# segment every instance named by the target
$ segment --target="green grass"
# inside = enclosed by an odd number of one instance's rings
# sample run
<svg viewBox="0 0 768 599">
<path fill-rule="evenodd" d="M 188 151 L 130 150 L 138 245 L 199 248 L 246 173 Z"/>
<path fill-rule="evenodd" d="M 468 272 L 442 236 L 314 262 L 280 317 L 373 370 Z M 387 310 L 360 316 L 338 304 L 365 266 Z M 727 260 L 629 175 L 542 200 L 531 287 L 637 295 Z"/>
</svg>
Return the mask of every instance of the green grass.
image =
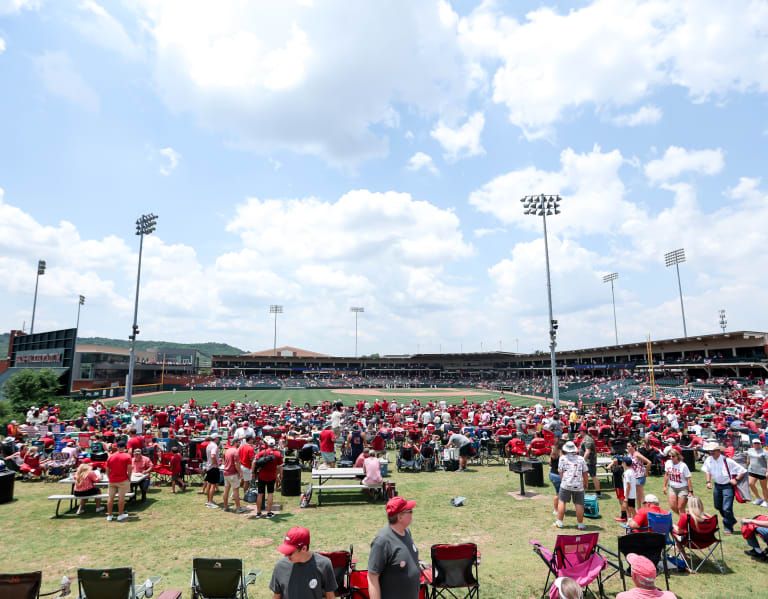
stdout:
<svg viewBox="0 0 768 599">
<path fill-rule="evenodd" d="M 174 496 L 166 486 L 152 488 L 147 503 L 132 509 L 128 523 L 109 523 L 94 514 L 92 504 L 86 516 L 51 519 L 54 506 L 45 496 L 65 490 L 57 483 L 16 483 L 16 501 L 1 506 L 4 554 L 1 572 L 44 570 L 44 590 L 53 588 L 63 573 L 74 579 L 77 567 L 133 566 L 140 582 L 152 575 L 163 576 L 156 589 L 180 588 L 187 598 L 193 556 L 242 557 L 246 568 L 257 568 L 264 572 L 249 595 L 258 599 L 272 598 L 267 586 L 273 565 L 279 556 L 275 550 L 287 528 L 298 524 L 311 529 L 313 549 L 347 548 L 352 543 L 361 568 L 366 565 L 370 541 L 385 521 L 383 504 L 333 502 L 301 510 L 296 497 L 284 498 L 284 512 L 273 520 L 261 520 L 204 508 L 202 496 L 193 491 Z M 532 552 L 527 540 L 535 538 L 552 547 L 556 533 L 552 525 L 551 487 L 541 488 L 542 499 L 518 501 L 508 494 L 518 490 L 518 476 L 499 466 L 474 467 L 469 473 L 391 473 L 401 495 L 418 500 L 412 530 L 423 560 L 429 561 L 429 548 L 432 543 L 471 541 L 477 543 L 481 552 L 480 580 L 483 598 L 538 597 L 545 577 L 545 566 Z M 765 564 L 754 562 L 743 554 L 746 544 L 738 534 L 724 539 L 728 574 L 724 576 L 709 568 L 699 575 L 671 575 L 671 589 L 682 599 L 728 599 L 765 597 L 768 578 Z M 618 504 L 612 496 L 600 502 L 603 519 L 588 521 L 591 530 L 600 531 L 602 544 L 614 549 L 620 529 L 613 519 Z M 702 473 L 694 473 L 694 488 L 704 496 L 706 509 L 712 509 L 711 493 L 706 493 Z M 651 476 L 646 490 L 661 495 L 661 478 Z M 752 516 L 760 510 L 736 504 L 737 517 Z M 448 501 L 458 494 L 468 498 L 465 507 L 453 508 Z M 563 532 L 575 534 L 575 517 L 569 512 Z M 610 596 L 621 590 L 617 577 L 607 587 Z"/>
<path fill-rule="evenodd" d="M 341 401 L 348 405 L 356 403 L 360 398 L 372 402 L 377 398 L 391 400 L 395 399 L 401 404 L 415 398 L 404 394 L 418 394 L 418 398 L 421 402 L 445 400 L 449 403 L 460 403 L 463 396 L 447 397 L 443 395 L 436 389 L 411 389 L 387 390 L 387 396 L 376 390 L 365 390 L 371 392 L 363 396 L 339 394 L 327 389 L 308 389 L 286 390 L 275 390 L 180 390 L 175 393 L 169 392 L 145 395 L 135 395 L 133 399 L 134 403 L 160 405 L 181 404 L 193 397 L 199 405 L 210 405 L 214 400 L 223 406 L 233 401 L 257 401 L 261 404 L 278 405 L 290 399 L 294 405 L 303 405 L 307 403 L 314 406 L 326 401 L 334 402 Z M 483 401 L 499 397 L 499 393 L 475 389 L 466 389 L 466 398 L 470 401 Z M 536 401 L 529 398 L 507 394 L 506 396 L 512 405 L 533 405 Z"/>
</svg>

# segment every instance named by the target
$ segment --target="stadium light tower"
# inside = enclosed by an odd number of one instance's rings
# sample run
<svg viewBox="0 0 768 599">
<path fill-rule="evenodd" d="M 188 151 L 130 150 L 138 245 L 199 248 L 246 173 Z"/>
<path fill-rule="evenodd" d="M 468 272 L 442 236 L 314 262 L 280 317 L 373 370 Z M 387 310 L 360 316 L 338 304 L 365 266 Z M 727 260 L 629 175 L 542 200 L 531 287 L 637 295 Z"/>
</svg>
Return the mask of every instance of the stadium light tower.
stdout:
<svg viewBox="0 0 768 599">
<path fill-rule="evenodd" d="M 30 334 L 34 333 L 35 316 L 36 310 L 36 306 L 38 291 L 39 277 L 45 274 L 46 266 L 46 260 L 39 260 L 38 265 L 35 288 L 33 303 L 33 307 L 32 318 L 31 323 Z"/>
<path fill-rule="evenodd" d="M 273 351 L 275 356 L 277 356 L 276 346 L 277 336 L 277 315 L 283 312 L 283 305 L 271 305 L 269 310 L 271 314 L 274 314 L 274 336 Z"/>
<path fill-rule="evenodd" d="M 558 323 L 553 317 L 551 286 L 548 245 L 548 240 L 546 216 L 550 216 L 560 214 L 560 207 L 561 197 L 557 195 L 541 195 L 525 196 L 520 200 L 524 208 L 524 215 L 542 216 L 543 222 L 544 241 L 547 284 L 547 292 L 549 312 L 549 323 L 551 374 L 552 384 L 553 404 L 556 409 L 560 408 L 558 382 L 556 366 L 556 338 Z"/>
<path fill-rule="evenodd" d="M 145 235 L 148 235 L 155 231 L 158 217 L 151 213 L 140 216 L 136 221 L 136 233 L 140 238 L 135 299 L 132 332 L 129 336 L 131 343 L 129 357 L 129 371 L 126 378 L 125 401 L 131 403 L 135 363 L 135 349 L 136 337 L 139 333 L 137 321 L 140 284 L 141 266 L 143 250 L 143 240 Z"/>
<path fill-rule="evenodd" d="M 79 329 L 80 315 L 81 308 L 84 304 L 86 299 L 84 295 L 79 295 L 78 308 L 77 312 L 76 329 Z"/>
<path fill-rule="evenodd" d="M 665 263 L 666 267 L 675 266 L 677 274 L 681 308 L 682 318 L 684 333 L 684 337 L 687 338 L 687 330 L 685 317 L 683 297 L 680 277 L 679 264 L 686 261 L 685 251 L 682 247 L 665 254 Z"/>
<path fill-rule="evenodd" d="M 719 323 L 723 333 L 725 333 L 727 324 L 726 313 L 725 309 L 721 309 L 720 311 L 719 309 Z"/>
<path fill-rule="evenodd" d="M 354 356 L 357 357 L 358 353 L 358 316 L 360 313 L 364 313 L 364 307 L 351 307 L 349 310 L 355 314 L 355 351 Z"/>
<path fill-rule="evenodd" d="M 616 309 L 615 302 L 614 285 L 614 281 L 619 277 L 618 273 L 610 273 L 610 274 L 603 276 L 603 283 L 611 282 L 611 286 L 613 309 L 614 322 L 615 336 L 615 342 L 618 346 L 618 337 L 617 326 Z"/>
</svg>

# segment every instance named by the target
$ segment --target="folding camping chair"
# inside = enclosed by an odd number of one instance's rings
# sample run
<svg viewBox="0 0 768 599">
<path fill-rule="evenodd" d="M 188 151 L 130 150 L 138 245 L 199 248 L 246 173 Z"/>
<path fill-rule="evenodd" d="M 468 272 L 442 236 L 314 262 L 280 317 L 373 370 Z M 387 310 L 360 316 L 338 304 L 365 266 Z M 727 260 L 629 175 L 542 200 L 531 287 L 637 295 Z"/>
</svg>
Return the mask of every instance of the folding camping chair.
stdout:
<svg viewBox="0 0 768 599">
<path fill-rule="evenodd" d="M 329 552 L 318 552 L 319 554 L 329 558 L 333 567 L 337 585 L 336 596 L 342 598 L 347 598 L 351 597 L 351 588 L 350 577 L 352 570 L 352 566 L 353 546 L 350 545 L 348 552 L 344 550 Z"/>
<path fill-rule="evenodd" d="M 615 562 L 608 560 L 608 564 L 617 571 L 603 578 L 603 583 L 618 573 L 621 578 L 623 588 L 626 592 L 626 577 L 631 575 L 629 565 L 623 562 L 622 557 L 634 553 L 648 558 L 654 565 L 663 560 L 663 571 L 665 579 L 666 589 L 669 590 L 669 574 L 667 562 L 666 541 L 664 534 L 652 532 L 638 532 L 618 537 L 618 551 L 614 552 L 598 545 L 598 550 L 615 558 Z"/>
<path fill-rule="evenodd" d="M 42 572 L 38 571 L 36 572 L 13 574 L 0 574 L 0 596 L 4 599 L 32 599 L 59 594 L 63 596 L 69 593 L 69 580 L 64 578 L 59 588 L 51 592 L 45 593 L 40 593 L 42 578 Z"/>
<path fill-rule="evenodd" d="M 145 597 L 147 589 L 145 583 L 136 587 L 134 583 L 134 574 L 132 568 L 114 568 L 110 569 L 77 569 L 79 599 L 141 599 Z M 158 577 L 150 578 L 153 585 L 161 579 Z"/>
<path fill-rule="evenodd" d="M 697 574 L 705 562 L 711 562 L 721 573 L 725 573 L 725 564 L 722 543 L 720 536 L 717 516 L 713 515 L 709 518 L 705 519 L 694 528 L 692 518 L 687 519 L 687 529 L 684 536 L 675 537 L 682 550 L 680 555 L 685 562 L 687 568 Z M 717 561 L 716 551 L 719 547 L 721 560 Z M 699 564 L 694 568 L 694 558 L 699 558 Z"/>
<path fill-rule="evenodd" d="M 242 560 L 235 558 L 218 559 L 214 558 L 193 558 L 192 589 L 192 599 L 248 599 L 247 586 L 253 583 L 260 573 L 259 571 L 252 571 L 246 576 L 243 572 Z"/>
<path fill-rule="evenodd" d="M 664 535 L 666 547 L 674 547 L 675 543 L 672 537 L 673 522 L 671 513 L 657 514 L 659 513 L 650 512 L 647 514 L 649 527 L 650 531 Z"/>
<path fill-rule="evenodd" d="M 473 543 L 464 543 L 462 544 L 436 544 L 431 547 L 432 577 L 430 599 L 449 597 L 456 599 L 460 597 L 474 599 L 479 597 L 478 560 L 477 546 Z"/>
<path fill-rule="evenodd" d="M 603 590 L 602 571 L 606 568 L 607 561 L 597 553 L 599 533 L 586 533 L 579 535 L 557 535 L 555 546 L 551 551 L 542 546 L 538 541 L 529 541 L 535 551 L 548 567 L 547 577 L 541 597 L 545 597 L 549 591 L 551 577 L 553 582 L 557 577 L 566 576 L 573 578 L 586 591 L 595 597 L 604 595 Z M 588 586 L 597 580 L 599 596 L 595 594 Z"/>
<path fill-rule="evenodd" d="M 163 453 L 160 462 L 154 465 L 152 469 L 151 474 L 156 484 L 164 483 L 169 484 L 171 483 L 172 475 L 170 464 L 172 453 Z"/>
<path fill-rule="evenodd" d="M 368 574 L 368 570 L 352 570 L 350 574 L 350 599 L 369 599 Z M 429 581 L 428 571 L 422 570 L 419 592 L 419 599 L 428 599 L 428 589 L 427 585 Z"/>
</svg>

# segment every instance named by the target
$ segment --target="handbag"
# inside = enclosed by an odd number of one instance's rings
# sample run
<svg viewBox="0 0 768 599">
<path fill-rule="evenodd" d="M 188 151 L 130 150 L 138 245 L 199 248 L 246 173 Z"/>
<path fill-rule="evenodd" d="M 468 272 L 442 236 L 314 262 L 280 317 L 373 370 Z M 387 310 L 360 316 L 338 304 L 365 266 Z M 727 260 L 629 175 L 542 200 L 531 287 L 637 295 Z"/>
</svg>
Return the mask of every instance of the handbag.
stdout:
<svg viewBox="0 0 768 599">
<path fill-rule="evenodd" d="M 734 499 L 739 503 L 747 503 L 751 495 L 748 489 L 748 482 L 747 485 L 747 489 L 745 492 L 741 487 L 742 481 L 746 481 L 746 477 L 743 477 L 741 482 L 737 480 L 737 484 L 733 486 L 734 494 Z M 727 472 L 730 480 L 732 478 L 727 462 L 728 458 L 723 456 L 725 467 Z"/>
</svg>

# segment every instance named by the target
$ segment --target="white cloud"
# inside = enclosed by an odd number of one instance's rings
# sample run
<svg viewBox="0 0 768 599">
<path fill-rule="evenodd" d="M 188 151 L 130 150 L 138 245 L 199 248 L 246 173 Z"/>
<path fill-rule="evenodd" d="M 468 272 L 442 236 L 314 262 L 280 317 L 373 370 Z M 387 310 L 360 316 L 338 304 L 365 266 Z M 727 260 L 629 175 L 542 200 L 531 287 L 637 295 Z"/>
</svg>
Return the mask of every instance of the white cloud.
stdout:
<svg viewBox="0 0 768 599">
<path fill-rule="evenodd" d="M 610 120 L 615 125 L 621 127 L 635 127 L 645 125 L 655 124 L 661 120 L 663 113 L 659 107 L 652 105 L 641 106 L 636 112 L 634 112 L 616 116 Z"/>
<path fill-rule="evenodd" d="M 316 6 L 302 2 L 276 1 L 257 3 L 222 0 L 214 5 L 174 0 L 159 3 L 146 0 L 141 3 L 154 44 L 156 82 L 163 99 L 172 109 L 192 113 L 206 126 L 235 135 L 240 144 L 263 152 L 281 148 L 319 156 L 335 164 L 347 164 L 387 153 L 387 139 L 379 129 L 398 125 L 396 105 L 411 107 L 424 114 L 439 116 L 462 104 L 471 84 L 469 77 L 470 68 L 458 45 L 454 20 L 446 19 L 446 7 L 437 0 L 416 3 L 404 0 L 385 3 L 352 5 L 344 0 L 335 0 Z M 338 24 L 344 22 L 344 35 L 339 37 Z"/>
<path fill-rule="evenodd" d="M 551 8 L 544 7 L 531 11 L 520 21 L 501 15 L 495 2 L 486 2 L 459 23 L 462 45 L 470 56 L 495 67 L 500 62 L 493 78 L 493 100 L 507 107 L 510 121 L 521 128 L 528 138 L 548 137 L 554 124 L 582 106 L 619 107 L 630 105 L 664 86 L 684 86 L 694 100 L 699 101 L 731 92 L 768 91 L 768 55 L 765 51 L 764 33 L 768 25 L 768 5 L 750 0 L 742 0 L 724 3 L 713 0 L 682 0 L 678 2 L 629 0 L 618 2 L 611 0 L 596 0 L 585 6 L 562 14 Z"/>
<path fill-rule="evenodd" d="M 143 56 L 143 50 L 129 35 L 122 24 L 101 5 L 94 0 L 82 0 L 78 7 L 78 11 L 70 19 L 73 25 L 80 33 L 84 37 L 95 44 L 118 53 L 128 60 L 137 60 Z"/>
<path fill-rule="evenodd" d="M 4 39 L 2 38 L 0 38 L 0 54 L 4 52 L 6 49 L 6 43 Z"/>
<path fill-rule="evenodd" d="M 434 175 L 439 174 L 439 171 L 432 159 L 429 155 L 423 152 L 416 152 L 408 161 L 407 169 L 411 171 L 418 171 L 423 169 Z"/>
<path fill-rule="evenodd" d="M 675 179 L 685 172 L 693 172 L 708 175 L 718 174 L 724 168 L 724 156 L 721 149 L 707 150 L 689 150 L 685 148 L 670 145 L 665 152 L 662 158 L 648 162 L 645 167 L 645 173 L 650 182 L 656 184 Z"/>
<path fill-rule="evenodd" d="M 0 15 L 11 15 L 16 14 L 24 10 L 38 10 L 40 6 L 40 0 L 0 0 Z"/>
<path fill-rule="evenodd" d="M 173 172 L 178 165 L 182 155 L 171 147 L 166 147 L 159 150 L 160 157 L 166 162 L 160 167 L 159 171 L 162 175 L 167 176 Z"/>
<path fill-rule="evenodd" d="M 502 227 L 496 227 L 492 228 L 478 228 L 473 231 L 474 236 L 478 238 L 482 238 L 493 235 L 506 232 L 506 229 Z"/>
<path fill-rule="evenodd" d="M 462 158 L 484 154 L 485 151 L 480 142 L 480 138 L 485 122 L 484 115 L 480 112 L 476 112 L 467 119 L 466 123 L 453 130 L 440 120 L 431 133 L 431 136 L 439 142 L 445 151 L 445 158 L 452 161 Z"/>
<path fill-rule="evenodd" d="M 35 58 L 34 61 L 38 75 L 45 88 L 51 94 L 89 111 L 93 112 L 98 111 L 100 103 L 97 93 L 89 86 L 76 69 L 67 52 L 47 52 Z"/>
</svg>

